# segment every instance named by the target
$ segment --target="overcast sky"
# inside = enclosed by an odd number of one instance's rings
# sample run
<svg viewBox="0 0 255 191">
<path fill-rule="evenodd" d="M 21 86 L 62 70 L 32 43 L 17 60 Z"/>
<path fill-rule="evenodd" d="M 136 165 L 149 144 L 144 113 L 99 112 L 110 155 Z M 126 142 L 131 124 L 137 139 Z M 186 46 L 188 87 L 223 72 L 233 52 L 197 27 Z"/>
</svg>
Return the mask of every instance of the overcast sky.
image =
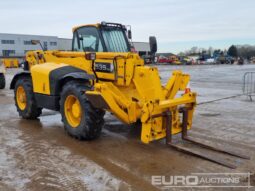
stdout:
<svg viewBox="0 0 255 191">
<path fill-rule="evenodd" d="M 159 52 L 179 52 L 194 46 L 201 46 L 206 48 L 210 46 L 218 48 L 225 48 L 232 44 L 251 44 L 255 45 L 255 0 L 153 0 L 127 0 L 123 1 L 119 0 L 41 0 L 2 0 L 0 3 L 0 23 L 1 28 L 0 33 L 16 33 L 27 34 L 50 35 L 68 38 L 72 38 L 72 33 L 71 28 L 76 25 L 92 23 L 97 23 L 103 21 L 118 22 L 124 24 L 132 25 L 133 37 L 133 41 L 148 41 L 148 37 L 151 35 L 157 36 L 158 42 Z"/>
</svg>

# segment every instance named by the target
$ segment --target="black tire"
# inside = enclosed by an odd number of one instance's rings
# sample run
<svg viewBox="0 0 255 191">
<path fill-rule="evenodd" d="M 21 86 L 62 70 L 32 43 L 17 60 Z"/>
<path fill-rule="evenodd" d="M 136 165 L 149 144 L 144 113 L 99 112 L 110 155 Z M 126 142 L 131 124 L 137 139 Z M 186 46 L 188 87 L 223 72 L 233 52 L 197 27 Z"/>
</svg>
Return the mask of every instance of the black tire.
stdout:
<svg viewBox="0 0 255 191">
<path fill-rule="evenodd" d="M 102 110 L 94 108 L 90 102 L 88 100 L 86 96 L 85 91 L 90 90 L 90 89 L 84 82 L 74 81 L 70 81 L 64 85 L 63 89 L 61 93 L 60 104 L 60 110 L 62 117 L 62 121 L 64 124 L 65 129 L 69 135 L 77 139 L 82 140 L 90 140 L 98 138 L 100 136 L 102 128 L 104 124 L 104 116 L 105 112 Z M 73 95 L 74 96 L 79 100 L 81 107 L 82 112 L 81 113 L 81 119 L 80 123 L 77 127 L 73 127 L 69 124 L 65 114 L 65 103 L 66 99 L 69 95 Z"/>
<path fill-rule="evenodd" d="M 42 112 L 42 108 L 38 108 L 36 102 L 33 91 L 33 88 L 31 79 L 27 77 L 20 77 L 16 82 L 15 86 L 14 93 L 15 104 L 18 112 L 21 117 L 25 119 L 36 119 L 40 116 Z M 24 110 L 20 109 L 17 102 L 17 90 L 20 86 L 24 88 L 26 96 L 26 106 Z"/>
<path fill-rule="evenodd" d="M 6 82 L 4 74 L 0 73 L 0 89 L 4 89 L 6 85 Z"/>
<path fill-rule="evenodd" d="M 150 36 L 149 39 L 150 49 L 152 54 L 155 54 L 157 51 L 157 42 L 156 37 L 152 36 Z"/>
</svg>

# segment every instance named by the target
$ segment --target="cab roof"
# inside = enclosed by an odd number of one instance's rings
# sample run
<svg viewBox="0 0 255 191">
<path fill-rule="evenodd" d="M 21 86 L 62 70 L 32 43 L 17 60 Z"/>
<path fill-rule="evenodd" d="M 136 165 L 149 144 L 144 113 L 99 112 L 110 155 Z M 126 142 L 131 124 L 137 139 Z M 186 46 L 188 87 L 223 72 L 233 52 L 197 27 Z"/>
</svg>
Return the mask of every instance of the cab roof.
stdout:
<svg viewBox="0 0 255 191">
<path fill-rule="evenodd" d="M 88 24 L 80 25 L 73 27 L 72 31 L 74 32 L 74 31 L 78 29 L 86 26 L 90 26 L 98 28 L 101 24 L 97 23 L 98 24 Z"/>
<path fill-rule="evenodd" d="M 101 23 L 93 24 L 80 25 L 73 28 L 73 32 L 78 29 L 83 27 L 90 26 L 98 28 L 102 25 L 105 26 L 114 26 L 123 28 L 127 28 L 123 25 L 118 23 L 110 23 L 102 21 Z"/>
</svg>

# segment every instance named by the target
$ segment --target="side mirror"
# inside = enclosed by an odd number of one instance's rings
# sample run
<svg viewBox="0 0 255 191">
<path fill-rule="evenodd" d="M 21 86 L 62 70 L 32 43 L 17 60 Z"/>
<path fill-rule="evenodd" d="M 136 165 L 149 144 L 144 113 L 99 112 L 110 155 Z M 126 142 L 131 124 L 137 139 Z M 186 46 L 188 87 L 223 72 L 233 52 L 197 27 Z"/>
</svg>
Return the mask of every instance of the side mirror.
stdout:
<svg viewBox="0 0 255 191">
<path fill-rule="evenodd" d="M 40 44 L 40 41 L 38 40 L 31 40 L 31 44 L 34 45 Z"/>
<path fill-rule="evenodd" d="M 31 40 L 31 44 L 34 45 L 35 45 L 39 44 L 42 50 L 45 51 L 45 50 L 42 45 L 40 41 L 38 40 Z"/>
<path fill-rule="evenodd" d="M 149 39 L 150 49 L 152 54 L 155 54 L 157 51 L 157 42 L 156 37 L 152 36 L 150 36 Z"/>
<path fill-rule="evenodd" d="M 132 39 L 132 34 L 131 30 L 128 30 L 128 39 Z"/>
</svg>

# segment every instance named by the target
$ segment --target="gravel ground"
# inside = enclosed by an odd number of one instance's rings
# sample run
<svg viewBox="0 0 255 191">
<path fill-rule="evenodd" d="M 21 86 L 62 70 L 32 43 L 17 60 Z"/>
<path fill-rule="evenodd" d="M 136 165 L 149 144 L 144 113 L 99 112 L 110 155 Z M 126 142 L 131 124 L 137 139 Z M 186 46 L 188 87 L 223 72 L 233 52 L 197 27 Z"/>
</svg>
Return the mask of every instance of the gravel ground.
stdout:
<svg viewBox="0 0 255 191">
<path fill-rule="evenodd" d="M 223 158 L 238 165 L 237 169 L 233 170 L 193 156 L 168 148 L 161 142 L 157 142 L 147 145 L 142 144 L 139 139 L 139 133 L 131 127 L 120 122 L 113 116 L 107 113 L 105 117 L 106 125 L 100 138 L 91 142 L 81 142 L 69 137 L 65 132 L 58 113 L 45 110 L 39 120 L 33 121 L 22 120 L 18 116 L 14 104 L 12 90 L 5 89 L 0 91 L 0 190 L 125 190 L 159 190 L 163 187 L 151 185 L 151 176 L 156 175 L 168 176 L 187 175 L 194 173 L 255 173 L 255 102 L 250 102 L 245 95 L 210 103 L 198 105 L 194 117 L 194 123 L 190 135 L 208 141 L 223 148 L 227 148 L 251 155 L 251 160 L 245 160 L 214 153 L 187 143 L 182 144 L 217 158 Z M 255 65 L 246 65 L 240 66 L 234 65 L 176 66 L 158 65 L 163 84 L 166 83 L 173 70 L 180 69 L 191 75 L 191 88 L 198 93 L 198 103 L 204 102 L 236 95 L 242 94 L 242 75 L 248 71 L 255 71 Z M 171 190 L 219 190 L 219 188 L 171 188 Z M 18 69 L 8 69 L 7 74 L 7 82 L 10 83 L 11 79 Z M 220 188 L 220 190 L 253 190 L 253 188 Z M 255 186 L 255 178 L 251 175 L 251 184 Z M 246 178 L 241 181 L 247 182 Z"/>
</svg>

